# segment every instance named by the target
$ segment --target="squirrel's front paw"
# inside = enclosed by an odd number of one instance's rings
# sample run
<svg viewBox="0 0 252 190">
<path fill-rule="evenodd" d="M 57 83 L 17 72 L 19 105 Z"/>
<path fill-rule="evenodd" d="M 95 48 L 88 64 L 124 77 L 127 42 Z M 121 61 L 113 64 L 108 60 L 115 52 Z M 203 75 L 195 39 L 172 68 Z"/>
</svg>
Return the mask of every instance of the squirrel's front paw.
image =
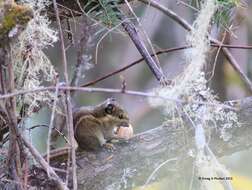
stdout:
<svg viewBox="0 0 252 190">
<path fill-rule="evenodd" d="M 116 149 L 114 145 L 111 143 L 105 143 L 103 146 L 104 148 L 111 152 L 112 152 Z"/>
</svg>

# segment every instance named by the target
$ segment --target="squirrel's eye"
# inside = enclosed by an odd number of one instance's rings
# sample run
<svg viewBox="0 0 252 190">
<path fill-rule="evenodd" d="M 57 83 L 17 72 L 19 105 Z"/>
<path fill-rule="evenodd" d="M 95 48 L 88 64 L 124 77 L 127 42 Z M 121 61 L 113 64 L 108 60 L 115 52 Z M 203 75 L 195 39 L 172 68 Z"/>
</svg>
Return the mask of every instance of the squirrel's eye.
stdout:
<svg viewBox="0 0 252 190">
<path fill-rule="evenodd" d="M 114 109 L 114 105 L 112 104 L 108 104 L 106 108 L 105 107 L 105 112 L 108 114 L 112 114 L 112 113 Z"/>
<path fill-rule="evenodd" d="M 123 117 L 123 114 L 120 114 L 119 117 L 119 119 L 123 119 L 124 115 Z"/>
</svg>

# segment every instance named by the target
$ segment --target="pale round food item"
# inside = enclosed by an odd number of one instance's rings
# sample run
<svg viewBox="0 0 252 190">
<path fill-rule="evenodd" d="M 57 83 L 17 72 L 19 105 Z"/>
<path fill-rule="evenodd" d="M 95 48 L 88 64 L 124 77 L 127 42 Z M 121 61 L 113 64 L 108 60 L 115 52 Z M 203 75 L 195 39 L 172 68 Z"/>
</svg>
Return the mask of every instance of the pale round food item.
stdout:
<svg viewBox="0 0 252 190">
<path fill-rule="evenodd" d="M 133 128 L 131 124 L 129 124 L 129 127 L 119 127 L 117 130 L 117 136 L 123 139 L 128 140 L 133 137 L 134 131 L 133 133 Z"/>
</svg>

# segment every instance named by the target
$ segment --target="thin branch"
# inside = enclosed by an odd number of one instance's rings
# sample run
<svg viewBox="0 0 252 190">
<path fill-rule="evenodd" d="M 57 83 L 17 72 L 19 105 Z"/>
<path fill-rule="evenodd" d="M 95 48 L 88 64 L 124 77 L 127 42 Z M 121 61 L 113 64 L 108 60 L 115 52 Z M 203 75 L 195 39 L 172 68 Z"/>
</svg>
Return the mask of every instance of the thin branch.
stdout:
<svg viewBox="0 0 252 190">
<path fill-rule="evenodd" d="M 72 106 L 70 96 L 70 91 L 66 91 L 66 108 L 67 114 L 66 118 L 68 129 L 69 134 L 70 138 L 71 155 L 72 163 L 72 169 L 73 177 L 72 175 L 73 185 L 73 189 L 76 190 L 77 190 L 77 183 L 76 164 L 76 154 L 75 149 L 73 146 L 75 140 L 74 137 L 73 125 Z M 53 5 L 56 16 L 56 19 L 59 31 L 61 47 L 62 57 L 62 61 L 64 68 L 64 74 L 65 80 L 67 85 L 69 85 L 68 73 L 67 62 L 66 54 L 65 49 L 63 33 L 61 25 L 60 17 L 59 16 L 59 12 L 56 0 L 53 0 Z"/>
<path fill-rule="evenodd" d="M 1 55 L 0 62 L 0 93 L 4 94 L 6 93 L 6 89 L 4 79 L 4 72 L 5 74 L 4 70 L 5 70 L 3 66 L 4 66 L 4 61 L 5 63 L 4 57 L 5 59 L 6 52 L 3 51 L 6 51 L 2 48 L 0 48 L 0 57 Z"/>
<path fill-rule="evenodd" d="M 127 65 L 109 73 L 102 76 L 92 81 L 86 83 L 82 85 L 79 86 L 84 87 L 85 87 L 93 85 L 108 78 L 124 71 L 135 65 L 136 65 L 144 61 L 144 58 L 141 58 Z M 187 49 L 191 47 L 192 46 L 187 45 L 183 45 L 181 46 L 172 48 L 164 49 L 158 51 L 150 55 L 152 56 L 152 57 L 156 55 L 160 55 L 162 54 L 171 52 L 181 50 Z M 234 45 L 222 44 L 222 45 L 211 43 L 210 45 L 213 47 L 219 48 L 224 47 L 238 49 L 252 49 L 252 46 L 242 45 Z"/>
<path fill-rule="evenodd" d="M 20 180 L 21 172 L 21 156 L 20 158 L 21 143 L 19 147 L 19 145 L 17 141 L 17 127 L 16 106 L 16 97 L 11 97 L 9 101 L 6 105 L 8 105 L 8 107 L 6 110 L 8 115 L 9 129 L 9 147 L 8 158 L 7 167 L 9 168 L 11 175 L 11 177 L 19 183 L 21 183 L 21 178 Z M 7 50 L 6 61 L 8 73 L 8 80 L 5 81 L 7 84 L 10 93 L 14 92 L 15 88 L 15 83 L 14 78 L 15 80 L 13 64 L 10 53 L 10 46 L 7 47 Z M 18 189 L 22 189 L 22 186 L 19 186 Z"/>
<path fill-rule="evenodd" d="M 25 137 L 24 137 L 20 134 L 19 133 L 19 138 L 21 138 L 21 139 L 24 144 L 29 150 L 30 152 L 33 156 L 36 161 L 42 166 L 44 170 L 49 172 L 50 173 L 49 178 L 52 177 L 54 179 L 61 190 L 68 190 L 68 189 L 60 178 L 50 166 L 43 158 L 39 152 L 33 147 L 33 145 L 28 142 Z"/>
<path fill-rule="evenodd" d="M 222 39 L 221 44 L 221 46 L 218 47 L 214 60 L 213 65 L 211 71 L 212 69 L 211 74 L 208 80 L 209 81 L 214 77 L 216 66 L 217 61 L 219 57 L 220 52 L 222 48 L 222 45 L 225 40 L 226 38 L 226 33 L 227 35 L 226 30 L 225 32 Z"/>
<path fill-rule="evenodd" d="M 89 63 L 91 58 L 90 54 L 91 54 L 90 50 L 92 49 L 94 43 L 93 42 L 91 36 L 92 31 L 91 24 L 86 16 L 85 16 L 81 26 L 80 38 L 81 39 L 77 40 L 76 46 L 77 50 L 77 63 L 76 63 L 72 79 L 71 84 L 71 86 L 79 86 L 79 82 L 82 76 L 82 73 L 87 70 L 91 68 L 93 66 Z M 74 94 L 72 92 L 72 98 Z"/>
<path fill-rule="evenodd" d="M 169 101 L 174 101 L 174 102 L 183 104 L 186 103 L 197 104 L 208 105 L 217 106 L 217 104 L 213 103 L 209 103 L 202 101 L 188 101 L 180 99 L 166 97 L 157 95 L 154 93 L 148 92 L 144 92 L 128 90 L 122 91 L 122 89 L 101 88 L 97 88 L 79 87 L 73 87 L 61 86 L 60 85 L 59 90 L 68 91 L 72 91 L 74 90 L 82 92 L 97 93 L 113 93 L 129 95 L 142 97 L 151 98 L 158 98 Z M 0 96 L 0 100 L 24 94 L 40 92 L 44 91 L 48 91 L 48 90 L 52 91 L 56 90 L 56 87 L 55 86 L 52 86 L 48 87 L 40 88 L 33 90 L 20 91 L 15 93 Z M 226 108 L 234 110 L 234 108 L 230 106 L 226 105 L 221 105 Z"/>
<path fill-rule="evenodd" d="M 54 91 L 56 89 L 55 86 L 51 86 L 49 87 L 40 87 L 35 89 L 29 90 L 22 90 L 6 94 L 0 95 L 0 99 L 7 99 L 12 97 L 21 95 L 25 94 L 34 93 L 46 91 Z"/>
<path fill-rule="evenodd" d="M 66 143 L 70 144 L 70 143 L 66 136 L 55 127 L 51 128 L 56 131 L 65 141 Z M 36 128 L 40 127 L 44 127 L 49 128 L 49 127 L 50 126 L 46 125 L 40 124 L 42 125 L 36 125 L 29 128 L 28 129 L 29 131 Z"/>
<path fill-rule="evenodd" d="M 172 82 L 170 81 L 166 81 L 165 75 L 164 74 L 161 68 L 158 67 L 158 64 L 157 64 L 149 53 L 147 49 L 144 44 L 140 38 L 140 36 L 134 26 L 130 21 L 125 20 L 122 24 L 125 30 L 131 38 L 141 55 L 145 58 L 144 59 L 152 72 L 157 79 L 162 85 L 162 83 L 166 83 L 170 84 Z"/>
<path fill-rule="evenodd" d="M 252 85 L 251 81 L 242 70 L 239 65 L 235 58 L 233 56 L 227 48 L 222 48 L 222 50 L 226 57 L 229 62 L 233 68 L 239 75 L 240 77 L 244 82 L 247 88 L 251 93 L 252 91 Z M 216 44 L 221 45 L 221 42 L 218 41 L 214 39 L 212 39 Z"/>
<path fill-rule="evenodd" d="M 12 183 L 22 186 L 23 185 L 26 189 L 30 189 L 28 188 L 31 187 L 31 186 L 23 184 L 23 183 L 18 182 L 14 180 L 6 179 L 0 179 L 0 181 L 5 182 Z"/>
<path fill-rule="evenodd" d="M 142 25 L 141 21 L 140 20 L 134 11 L 132 7 L 129 2 L 129 0 L 124 0 L 124 1 L 128 8 L 130 12 L 133 16 L 137 22 L 139 30 L 143 33 L 143 38 L 144 36 L 147 41 L 149 46 L 150 46 L 152 53 L 156 52 L 155 51 L 155 50 L 152 44 L 151 40 L 148 35 L 143 26 Z M 161 68 L 159 60 L 156 54 L 155 56 L 155 60 L 157 64 L 158 67 Z"/>
<path fill-rule="evenodd" d="M 48 86 L 50 87 L 40 87 L 35 89 L 29 90 L 21 90 L 16 92 L 0 95 L 0 99 L 7 99 L 14 96 L 17 96 L 29 93 L 35 93 L 45 91 L 54 91 L 56 87 L 52 86 Z M 93 81 L 91 81 L 80 86 L 83 87 L 90 86 L 105 79 L 110 77 L 123 71 L 137 64 L 142 63 L 140 62 L 144 60 L 142 57 L 141 59 L 137 60 L 132 63 L 121 68 L 108 74 Z M 161 50 L 155 53 L 155 54 L 159 55 L 161 54 L 179 50 L 190 48 L 190 46 L 186 45 L 182 46 L 168 49 Z M 252 49 L 252 46 L 238 45 L 231 45 L 223 44 L 222 47 L 235 48 L 248 49 Z M 211 46 L 218 47 L 221 45 L 215 44 L 211 44 Z M 71 90 L 73 90 L 72 88 Z M 152 55 L 153 57 L 153 54 Z"/>
<path fill-rule="evenodd" d="M 228 44 L 222 44 L 221 47 L 224 47 L 232 49 L 252 49 L 252 46 L 248 45 L 242 45 Z M 220 45 L 219 44 L 211 43 L 210 45 L 214 47 L 220 47 Z"/>
<path fill-rule="evenodd" d="M 52 110 L 50 121 L 47 140 L 47 156 L 48 154 L 47 159 L 48 165 L 50 165 L 50 158 L 49 160 L 50 155 L 50 151 L 51 139 L 52 131 L 54 127 L 54 125 L 53 127 L 55 115 L 57 103 L 59 91 L 59 83 L 57 83 L 56 86 L 56 90 L 54 96 L 54 100 Z M 47 171 L 47 174 L 50 175 L 49 171 Z"/>
<path fill-rule="evenodd" d="M 162 84 L 169 84 L 172 82 L 167 80 L 162 70 L 154 60 L 148 51 L 148 50 L 142 40 L 135 26 L 130 20 L 125 17 L 122 11 L 115 6 L 114 5 L 113 10 L 116 12 L 121 14 L 116 14 L 119 20 L 122 21 L 122 24 L 121 24 L 124 29 L 128 34 L 135 46 L 139 52 L 143 57 L 146 63 L 153 74 L 158 81 Z"/>
<path fill-rule="evenodd" d="M 82 85 L 79 86 L 84 87 L 85 87 L 93 85 L 97 83 L 114 75 L 126 70 L 131 67 L 142 62 L 143 60 L 144 62 L 144 58 L 141 58 L 137 60 L 117 70 L 109 73 L 103 76 L 92 81 L 86 83 Z M 186 49 L 190 47 L 191 46 L 185 45 L 184 46 L 173 48 L 165 49 L 155 52 L 157 53 L 151 54 L 152 58 L 153 56 L 165 53 L 171 52 L 173 51 Z"/>
<path fill-rule="evenodd" d="M 185 2 L 181 0 L 178 0 L 177 3 L 177 5 L 181 5 L 180 4 L 195 11 L 197 12 L 201 11 L 188 3 Z M 198 5 L 195 6 L 198 7 Z"/>
<path fill-rule="evenodd" d="M 163 162 L 156 168 L 154 170 L 148 178 L 145 183 L 141 189 L 144 190 L 146 187 L 150 182 L 154 176 L 158 171 L 160 169 L 165 165 L 170 162 L 172 161 L 176 161 L 179 159 L 175 158 L 170 158 L 172 159 L 169 159 Z"/>
<path fill-rule="evenodd" d="M 180 25 L 185 29 L 189 31 L 191 31 L 193 29 L 191 25 L 184 19 L 171 10 L 167 8 L 159 3 L 153 0 L 137 0 L 139 1 L 150 6 L 151 6 L 160 11 L 164 14 L 171 18 L 172 19 Z"/>
</svg>

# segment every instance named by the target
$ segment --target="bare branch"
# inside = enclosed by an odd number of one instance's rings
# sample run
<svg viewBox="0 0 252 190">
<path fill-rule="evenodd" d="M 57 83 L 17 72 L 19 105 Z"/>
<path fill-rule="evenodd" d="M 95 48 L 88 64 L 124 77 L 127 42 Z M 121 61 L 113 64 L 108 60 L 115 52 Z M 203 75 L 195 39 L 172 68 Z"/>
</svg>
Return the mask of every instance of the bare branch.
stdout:
<svg viewBox="0 0 252 190">
<path fill-rule="evenodd" d="M 237 61 L 236 60 L 227 48 L 222 48 L 222 50 L 226 57 L 229 62 L 233 68 L 239 75 L 242 80 L 245 84 L 247 88 L 251 93 L 252 91 L 252 85 L 251 81 L 241 69 Z M 219 45 L 221 45 L 221 42 L 218 41 L 214 39 L 212 39 L 212 41 Z"/>
<path fill-rule="evenodd" d="M 19 139 L 20 137 L 25 146 L 29 149 L 30 153 L 31 153 L 36 161 L 41 165 L 44 170 L 49 172 L 50 176 L 55 180 L 61 190 L 68 190 L 68 189 L 63 182 L 50 166 L 43 158 L 39 152 L 27 141 L 25 137 L 23 137 L 20 133 L 19 135 Z"/>
<path fill-rule="evenodd" d="M 8 116 L 9 136 L 9 147 L 7 167 L 9 168 L 9 172 L 11 173 L 11 177 L 18 182 L 18 189 L 22 189 L 22 185 L 21 187 L 20 185 L 22 182 L 20 178 L 21 176 L 21 159 L 20 154 L 21 148 L 21 144 L 18 144 L 17 139 L 17 131 L 16 102 L 16 97 L 11 97 L 7 103 L 7 109 L 6 109 Z M 7 46 L 7 54 L 5 62 L 7 64 L 8 76 L 8 80 L 4 80 L 9 88 L 10 93 L 14 92 L 15 88 L 14 75 L 13 63 L 10 55 L 10 46 Z"/>
<path fill-rule="evenodd" d="M 59 90 L 68 91 L 72 91 L 74 90 L 82 92 L 95 93 L 112 93 L 123 94 L 127 95 L 143 97 L 150 98 L 158 98 L 169 101 L 173 101 L 177 103 L 183 104 L 184 103 L 198 104 L 215 106 L 217 105 L 213 103 L 209 103 L 202 101 L 189 101 L 181 99 L 172 98 L 156 95 L 155 93 L 147 92 L 136 91 L 128 90 L 122 91 L 122 89 L 101 88 L 97 88 L 79 87 L 70 87 L 62 86 L 57 88 L 59 88 Z M 38 88 L 33 90 L 29 90 L 21 91 L 14 93 L 4 95 L 0 96 L 0 100 L 3 99 L 9 98 L 11 97 L 29 93 L 34 93 L 38 92 L 52 90 L 50 91 L 56 90 L 56 87 L 52 86 L 50 87 Z M 226 105 L 223 105 L 225 108 L 233 110 L 234 108 L 230 106 Z"/>
<path fill-rule="evenodd" d="M 82 85 L 79 86 L 84 87 L 85 87 L 93 85 L 108 78 L 117 74 L 128 69 L 133 66 L 142 62 L 143 60 L 144 62 L 144 58 L 142 58 L 140 59 L 135 61 L 119 69 L 117 69 L 117 70 L 104 75 L 105 76 L 103 76 L 92 81 L 86 83 Z M 186 45 L 185 46 L 177 47 L 173 48 L 165 49 L 158 51 L 153 54 L 149 55 L 152 57 L 156 55 L 157 55 L 170 52 L 180 50 L 182 50 L 190 47 Z"/>
<path fill-rule="evenodd" d="M 76 190 L 77 190 L 77 185 L 76 166 L 76 155 L 74 145 L 73 147 L 75 139 L 74 138 L 74 133 L 72 109 L 71 99 L 70 95 L 70 91 L 66 91 L 66 112 L 67 110 L 66 123 L 67 123 L 70 140 L 71 153 L 72 165 L 72 169 L 73 177 L 72 175 L 73 185 L 73 189 Z M 65 49 L 63 33 L 61 25 L 60 17 L 59 16 L 59 12 L 56 0 L 53 0 L 54 11 L 55 11 L 57 23 L 59 31 L 61 47 L 62 58 L 62 62 L 64 67 L 64 75 L 67 86 L 68 85 L 70 84 L 69 81 L 68 74 L 67 61 Z"/>
<path fill-rule="evenodd" d="M 59 89 L 58 90 L 59 83 L 57 83 L 56 86 L 56 90 L 54 96 L 54 100 L 52 110 L 50 121 L 49 129 L 48 131 L 47 146 L 47 155 L 48 155 L 47 159 L 48 165 L 50 165 L 50 161 L 49 157 L 50 155 L 51 139 L 52 131 L 54 127 L 53 125 L 55 116 L 56 108 L 58 99 Z M 47 171 L 48 175 L 50 175 L 49 171 Z"/>
<path fill-rule="evenodd" d="M 82 77 L 83 73 L 84 72 L 90 69 L 92 66 L 90 62 L 91 62 L 91 52 L 95 44 L 93 42 L 93 30 L 91 26 L 92 23 L 89 20 L 85 15 L 81 26 L 80 25 L 81 29 L 79 36 L 80 39 L 77 39 L 75 45 L 77 49 L 77 63 L 76 63 L 72 79 L 71 84 L 71 86 L 79 86 L 79 82 Z M 73 98 L 73 91 L 71 94 Z"/>
</svg>

